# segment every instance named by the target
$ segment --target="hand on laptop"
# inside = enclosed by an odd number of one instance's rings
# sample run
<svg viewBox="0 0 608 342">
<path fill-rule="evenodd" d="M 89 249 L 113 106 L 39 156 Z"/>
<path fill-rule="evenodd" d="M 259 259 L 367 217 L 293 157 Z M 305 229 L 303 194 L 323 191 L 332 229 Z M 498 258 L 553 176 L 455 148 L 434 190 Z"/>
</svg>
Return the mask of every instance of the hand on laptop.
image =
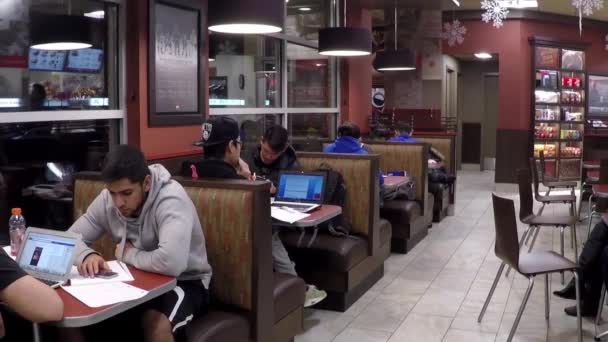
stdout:
<svg viewBox="0 0 608 342">
<path fill-rule="evenodd" d="M 88 277 L 94 277 L 101 270 L 111 271 L 111 269 L 103 258 L 99 255 L 94 253 L 87 256 L 82 263 L 78 268 L 79 273 L 83 276 Z"/>
</svg>

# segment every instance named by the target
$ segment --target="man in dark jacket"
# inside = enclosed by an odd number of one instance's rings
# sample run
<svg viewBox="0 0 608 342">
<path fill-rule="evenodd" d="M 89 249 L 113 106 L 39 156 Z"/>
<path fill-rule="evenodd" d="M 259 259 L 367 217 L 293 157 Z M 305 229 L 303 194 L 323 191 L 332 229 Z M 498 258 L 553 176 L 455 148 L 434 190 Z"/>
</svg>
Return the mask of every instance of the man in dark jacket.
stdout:
<svg viewBox="0 0 608 342">
<path fill-rule="evenodd" d="M 248 164 L 252 173 L 258 177 L 272 182 L 271 194 L 275 195 L 280 173 L 282 171 L 300 170 L 300 166 L 297 161 L 295 150 L 288 144 L 288 131 L 278 124 L 267 129 L 262 138 L 260 146 L 251 153 L 247 155 L 242 159 Z"/>
<path fill-rule="evenodd" d="M 196 164 L 197 177 L 206 178 L 229 179 L 248 179 L 242 172 L 236 170 L 245 167 L 240 159 L 241 147 L 241 143 L 238 125 L 236 121 L 230 118 L 224 117 L 214 117 L 203 123 L 203 133 L 202 140 L 194 144 L 204 148 L 204 160 Z M 273 267 L 275 272 L 283 273 L 298 276 L 295 269 L 295 265 L 291 260 L 277 232 L 273 232 L 272 242 Z M 307 285 L 306 299 L 304 306 L 307 307 L 314 305 L 321 301 L 327 296 L 326 292 L 318 289 L 313 285 Z M 256 180 L 253 174 L 249 179 Z"/>
</svg>

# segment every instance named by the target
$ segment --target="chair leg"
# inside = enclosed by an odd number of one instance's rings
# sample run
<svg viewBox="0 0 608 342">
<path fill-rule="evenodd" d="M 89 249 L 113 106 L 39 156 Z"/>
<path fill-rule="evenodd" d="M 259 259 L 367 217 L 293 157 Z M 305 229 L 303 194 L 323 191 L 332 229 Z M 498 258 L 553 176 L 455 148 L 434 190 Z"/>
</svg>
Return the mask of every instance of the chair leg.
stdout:
<svg viewBox="0 0 608 342">
<path fill-rule="evenodd" d="M 564 228 L 562 225 L 560 228 L 560 249 L 561 255 L 563 258 L 565 254 L 564 241 Z M 563 285 L 565 282 L 564 272 L 561 272 L 561 284 Z"/>
<path fill-rule="evenodd" d="M 576 296 L 577 316 L 577 320 L 578 340 L 579 342 L 583 342 L 582 331 L 582 327 L 581 306 L 581 301 L 579 283 L 579 277 L 577 269 L 573 270 L 575 281 Z"/>
<path fill-rule="evenodd" d="M 534 246 L 540 231 L 541 227 L 539 226 L 537 226 L 535 232 L 534 231 L 534 236 L 529 246 L 529 248 L 528 252 L 529 254 L 532 250 Z"/>
<path fill-rule="evenodd" d="M 588 199 L 588 214 L 587 218 L 590 218 L 591 217 L 592 205 L 593 194 L 591 194 Z"/>
<path fill-rule="evenodd" d="M 534 285 L 534 278 L 533 276 L 529 278 L 529 284 L 518 312 L 516 316 L 515 320 L 508 337 L 507 342 L 511 342 L 517 329 L 519 323 L 524 311 Z"/>
<path fill-rule="evenodd" d="M 588 240 L 590 235 L 592 223 L 593 219 L 596 214 L 595 210 L 594 212 L 593 210 L 588 217 L 589 222 L 588 223 L 588 231 L 587 240 Z"/>
<path fill-rule="evenodd" d="M 521 249 L 528 235 L 531 234 L 532 227 L 530 226 L 528 226 L 522 235 L 519 242 L 519 248 Z M 512 267 L 508 266 L 507 271 L 505 275 L 505 277 L 508 277 L 510 272 L 511 268 Z"/>
<path fill-rule="evenodd" d="M 500 266 L 497 273 L 492 286 L 488 295 L 484 303 L 482 310 L 479 315 L 478 318 L 478 323 L 482 323 L 481 322 L 489 304 L 499 281 L 503 270 L 505 265 L 504 261 Z"/>
<path fill-rule="evenodd" d="M 576 216 L 580 222 L 581 221 L 584 219 L 581 217 L 581 213 L 583 198 L 583 194 L 587 192 L 584 191 L 586 185 L 587 184 L 583 182 L 581 185 L 580 191 L 579 195 L 580 199 L 578 207 L 578 211 Z"/>
<path fill-rule="evenodd" d="M 545 316 L 546 320 L 549 320 L 550 314 L 550 306 L 549 287 L 549 273 L 545 274 Z"/>
<path fill-rule="evenodd" d="M 572 242 L 574 246 L 574 257 L 575 263 L 578 263 L 578 243 L 576 229 L 576 224 L 572 226 L 571 227 L 571 232 Z"/>
<path fill-rule="evenodd" d="M 606 287 L 603 283 L 601 292 L 600 303 L 598 307 L 598 311 L 595 320 L 595 329 L 596 339 L 602 338 L 597 336 L 604 334 L 604 337 L 608 332 L 602 333 L 603 334 L 598 334 L 598 328 L 600 324 L 603 310 L 603 306 L 605 305 L 606 293 Z"/>
</svg>

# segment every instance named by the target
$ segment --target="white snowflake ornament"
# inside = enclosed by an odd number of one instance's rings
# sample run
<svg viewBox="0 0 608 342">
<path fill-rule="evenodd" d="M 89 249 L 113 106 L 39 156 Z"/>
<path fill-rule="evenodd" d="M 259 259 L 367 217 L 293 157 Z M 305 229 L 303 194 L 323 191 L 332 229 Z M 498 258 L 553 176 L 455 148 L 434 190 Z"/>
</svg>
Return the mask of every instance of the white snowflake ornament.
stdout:
<svg viewBox="0 0 608 342">
<path fill-rule="evenodd" d="M 505 7 L 497 0 L 481 0 L 481 8 L 486 11 L 482 15 L 482 20 L 487 23 L 492 21 L 494 27 L 499 28 L 503 26 L 503 22 L 507 17 L 509 10 Z"/>
<path fill-rule="evenodd" d="M 467 32 L 467 28 L 458 20 L 454 19 L 451 23 L 449 22 L 444 23 L 444 29 L 441 35 L 443 40 L 447 40 L 448 46 L 453 46 L 457 44 L 462 44 L 464 40 L 464 36 Z"/>
<path fill-rule="evenodd" d="M 604 0 L 572 0 L 572 5 L 578 10 L 579 18 L 579 32 L 582 36 L 582 18 L 583 14 L 587 16 L 593 15 L 594 10 L 600 10 L 603 8 L 603 4 Z"/>
</svg>

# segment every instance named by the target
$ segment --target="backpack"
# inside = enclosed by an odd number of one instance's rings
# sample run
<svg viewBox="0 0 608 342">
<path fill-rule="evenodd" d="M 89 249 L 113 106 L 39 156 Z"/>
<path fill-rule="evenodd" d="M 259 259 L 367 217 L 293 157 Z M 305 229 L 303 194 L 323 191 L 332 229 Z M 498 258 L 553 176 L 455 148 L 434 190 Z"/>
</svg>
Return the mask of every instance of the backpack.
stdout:
<svg viewBox="0 0 608 342">
<path fill-rule="evenodd" d="M 320 166 L 315 172 L 320 172 L 325 174 L 325 187 L 323 203 L 343 207 L 345 202 L 347 190 L 343 176 L 328 165 L 322 162 Z M 328 231 L 331 235 L 348 237 L 350 230 L 350 224 L 345 221 L 343 215 L 340 215 L 319 225 L 319 229 Z"/>
</svg>

